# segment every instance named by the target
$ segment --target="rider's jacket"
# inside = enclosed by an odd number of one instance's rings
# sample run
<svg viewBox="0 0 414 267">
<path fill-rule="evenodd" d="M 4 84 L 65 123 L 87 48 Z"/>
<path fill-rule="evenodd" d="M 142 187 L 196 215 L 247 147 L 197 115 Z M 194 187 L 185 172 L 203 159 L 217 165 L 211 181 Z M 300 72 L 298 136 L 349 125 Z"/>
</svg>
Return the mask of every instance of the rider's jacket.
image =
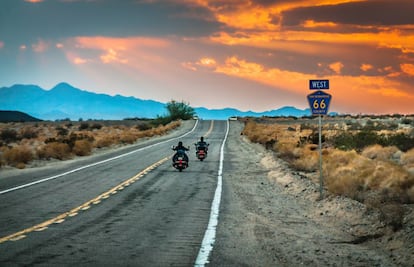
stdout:
<svg viewBox="0 0 414 267">
<path fill-rule="evenodd" d="M 197 148 L 197 150 L 207 150 L 207 143 L 204 141 L 201 141 L 197 142 L 196 146 Z"/>
</svg>

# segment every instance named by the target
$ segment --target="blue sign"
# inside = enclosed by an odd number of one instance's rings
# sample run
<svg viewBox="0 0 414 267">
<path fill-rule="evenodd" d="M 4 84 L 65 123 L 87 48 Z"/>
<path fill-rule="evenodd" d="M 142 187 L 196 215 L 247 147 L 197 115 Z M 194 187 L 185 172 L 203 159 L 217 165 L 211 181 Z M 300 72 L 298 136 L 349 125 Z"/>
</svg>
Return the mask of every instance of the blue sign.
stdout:
<svg viewBox="0 0 414 267">
<path fill-rule="evenodd" d="M 310 90 L 324 90 L 329 89 L 329 80 L 309 80 L 309 86 Z"/>
<path fill-rule="evenodd" d="M 327 115 L 329 107 L 329 106 L 332 96 L 322 91 L 317 91 L 307 96 L 311 111 L 312 111 L 312 115 Z"/>
</svg>

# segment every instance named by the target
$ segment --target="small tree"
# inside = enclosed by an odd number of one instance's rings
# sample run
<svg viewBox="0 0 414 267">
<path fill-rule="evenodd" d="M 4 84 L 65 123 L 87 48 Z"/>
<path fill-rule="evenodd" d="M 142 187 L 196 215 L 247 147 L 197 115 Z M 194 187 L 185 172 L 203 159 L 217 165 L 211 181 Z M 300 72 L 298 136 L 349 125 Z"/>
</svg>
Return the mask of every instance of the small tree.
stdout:
<svg viewBox="0 0 414 267">
<path fill-rule="evenodd" d="M 166 104 L 166 107 L 169 113 L 170 118 L 172 121 L 180 119 L 185 120 L 191 119 L 194 115 L 195 114 L 194 110 L 190 105 L 189 107 L 189 103 L 181 102 L 177 102 L 174 100 L 172 100 Z"/>
</svg>

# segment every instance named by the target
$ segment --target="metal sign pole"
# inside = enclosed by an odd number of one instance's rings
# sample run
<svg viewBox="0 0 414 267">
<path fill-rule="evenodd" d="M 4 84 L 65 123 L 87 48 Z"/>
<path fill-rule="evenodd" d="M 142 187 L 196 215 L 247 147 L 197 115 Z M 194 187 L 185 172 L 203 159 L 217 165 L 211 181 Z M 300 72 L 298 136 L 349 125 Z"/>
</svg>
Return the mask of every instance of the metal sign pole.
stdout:
<svg viewBox="0 0 414 267">
<path fill-rule="evenodd" d="M 319 90 L 307 96 L 311 111 L 312 111 L 312 115 L 318 115 L 319 123 L 319 169 L 320 195 L 320 199 L 323 200 L 323 189 L 324 185 L 322 169 L 322 119 L 321 115 L 327 115 L 331 99 L 331 95 L 326 93 L 320 90 L 329 90 L 329 80 L 309 80 L 309 90 Z"/>
<path fill-rule="evenodd" d="M 321 115 L 319 115 L 319 167 L 320 179 L 319 177 L 320 183 L 320 200 L 324 199 L 323 198 L 323 182 L 322 165 L 322 135 L 321 133 L 322 129 L 321 125 L 322 123 L 321 119 Z"/>
</svg>

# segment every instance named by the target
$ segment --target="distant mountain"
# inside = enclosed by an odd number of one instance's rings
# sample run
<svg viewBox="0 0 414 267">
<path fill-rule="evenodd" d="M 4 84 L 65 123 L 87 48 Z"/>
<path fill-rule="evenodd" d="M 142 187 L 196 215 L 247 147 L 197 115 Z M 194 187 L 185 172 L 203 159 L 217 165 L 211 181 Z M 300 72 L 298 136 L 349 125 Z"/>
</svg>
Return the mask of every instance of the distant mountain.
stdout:
<svg viewBox="0 0 414 267">
<path fill-rule="evenodd" d="M 283 107 L 279 109 L 269 111 L 261 112 L 246 111 L 246 112 L 231 108 L 219 109 L 208 109 L 201 107 L 194 109 L 199 117 L 205 119 L 226 119 L 233 116 L 244 117 L 258 117 L 267 116 L 271 117 L 280 116 L 288 116 L 301 117 L 310 115 L 310 109 L 301 110 L 294 107 L 290 107 L 286 106 L 288 107 Z"/>
<path fill-rule="evenodd" d="M 16 110 L 27 113 L 34 117 L 40 118 L 44 120 L 71 119 L 71 120 L 88 119 L 97 119 L 118 120 L 126 118 L 153 118 L 166 115 L 167 111 L 164 103 L 151 100 L 143 100 L 132 97 L 127 97 L 118 95 L 114 96 L 94 93 L 75 88 L 67 83 L 60 83 L 50 90 L 46 90 L 34 85 L 14 85 L 10 87 L 4 87 L 0 88 L 0 110 Z M 285 107 L 278 109 L 260 113 L 249 111 L 246 112 L 231 108 L 219 109 L 209 109 L 202 107 L 198 107 L 194 110 L 200 118 L 207 119 L 226 119 L 232 116 L 252 116 L 256 117 L 261 116 L 293 116 L 298 117 L 310 115 L 309 109 L 303 110 L 297 109 L 293 107 Z"/>
<path fill-rule="evenodd" d="M 103 94 L 98 94 L 78 89 L 66 83 L 61 83 L 48 91 L 33 85 L 15 85 L 8 88 L 6 87 L 0 88 L 0 109 L 5 110 L 18 110 L 39 118 L 47 120 L 65 119 L 68 118 L 72 120 L 87 119 L 111 119 L 115 120 L 122 119 L 129 117 L 154 118 L 158 115 L 163 115 L 166 113 L 165 104 L 151 100 L 143 100 L 132 97 L 126 97 L 118 95 L 114 96 Z"/>
<path fill-rule="evenodd" d="M 0 109 L 0 122 L 33 122 L 40 121 L 42 120 L 33 117 L 25 113 L 17 111 L 1 111 Z"/>
</svg>

